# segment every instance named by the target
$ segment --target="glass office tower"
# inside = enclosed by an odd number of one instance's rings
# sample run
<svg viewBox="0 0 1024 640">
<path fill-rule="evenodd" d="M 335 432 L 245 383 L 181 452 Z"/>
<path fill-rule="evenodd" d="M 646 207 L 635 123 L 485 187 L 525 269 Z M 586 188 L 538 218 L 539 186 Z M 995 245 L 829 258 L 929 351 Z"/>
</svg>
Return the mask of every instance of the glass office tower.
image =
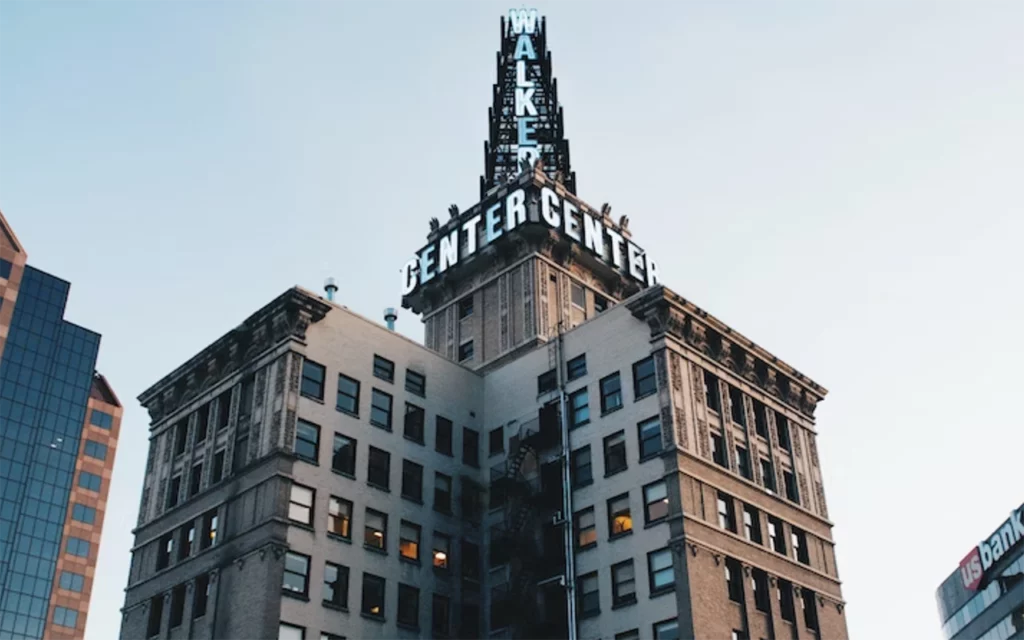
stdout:
<svg viewBox="0 0 1024 640">
<path fill-rule="evenodd" d="M 71 284 L 25 264 L 23 252 L 1 217 L 3 248 L 2 292 L 5 341 L 0 359 L 0 638 L 13 640 L 83 636 L 85 617 L 114 453 L 120 408 L 115 396 L 95 369 L 101 335 L 66 321 L 63 316 Z M 22 256 L 21 260 L 11 259 L 12 248 Z M 69 554 L 78 562 L 63 560 Z M 107 426 L 91 425 L 94 420 Z"/>
</svg>

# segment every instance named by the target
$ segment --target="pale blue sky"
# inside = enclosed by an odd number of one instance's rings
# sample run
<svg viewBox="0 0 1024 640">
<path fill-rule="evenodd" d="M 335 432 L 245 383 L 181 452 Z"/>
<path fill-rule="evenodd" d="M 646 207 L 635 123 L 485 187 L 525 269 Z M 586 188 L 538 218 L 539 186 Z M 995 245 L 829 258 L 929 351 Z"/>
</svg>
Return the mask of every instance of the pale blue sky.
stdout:
<svg viewBox="0 0 1024 640">
<path fill-rule="evenodd" d="M 718 1 L 655 4 L 555 2 L 537 5 L 549 18 L 549 37 L 581 198 L 630 216 L 634 239 L 658 259 L 665 283 L 832 390 L 818 412 L 819 441 L 851 635 L 856 638 L 940 638 L 933 591 L 965 554 L 1024 498 L 1020 474 L 1022 325 L 1020 241 L 1024 233 L 1024 2 Z M 372 318 L 399 301 L 398 269 L 424 241 L 429 218 L 475 202 L 503 2 L 4 2 L 0 3 L 0 204 L 38 267 L 73 281 L 67 318 L 104 334 L 99 365 L 127 404 L 87 637 L 104 640 L 117 635 L 147 443 L 148 420 L 135 395 L 292 284 L 318 289 L 326 275 L 338 277 L 342 303 Z M 403 310 L 397 326 L 413 338 L 423 336 L 419 321 Z"/>
</svg>

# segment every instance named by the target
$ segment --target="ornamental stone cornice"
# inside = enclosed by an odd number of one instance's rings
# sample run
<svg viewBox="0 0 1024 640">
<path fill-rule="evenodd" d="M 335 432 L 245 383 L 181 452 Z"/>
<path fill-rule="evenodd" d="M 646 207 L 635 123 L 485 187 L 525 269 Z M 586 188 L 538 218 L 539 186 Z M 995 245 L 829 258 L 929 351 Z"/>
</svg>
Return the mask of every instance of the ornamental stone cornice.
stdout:
<svg viewBox="0 0 1024 640">
<path fill-rule="evenodd" d="M 293 287 L 252 315 L 236 328 L 226 334 L 138 396 L 139 401 L 148 411 L 154 424 L 200 394 L 236 372 L 244 365 L 283 340 L 290 339 L 304 340 L 307 326 L 322 319 L 330 309 L 330 305 L 319 298 Z"/>
<path fill-rule="evenodd" d="M 653 339 L 669 335 L 699 354 L 714 361 L 809 418 L 813 418 L 816 406 L 827 393 L 826 389 L 705 311 L 661 285 L 656 285 L 626 303 L 633 315 L 647 323 Z"/>
</svg>

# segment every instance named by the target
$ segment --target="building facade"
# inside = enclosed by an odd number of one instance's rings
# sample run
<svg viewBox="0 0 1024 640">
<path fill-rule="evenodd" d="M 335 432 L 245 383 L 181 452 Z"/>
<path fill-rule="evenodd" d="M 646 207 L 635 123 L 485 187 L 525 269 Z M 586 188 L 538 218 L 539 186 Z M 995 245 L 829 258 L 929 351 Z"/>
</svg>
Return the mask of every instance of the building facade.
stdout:
<svg viewBox="0 0 1024 640">
<path fill-rule="evenodd" d="M 1010 513 L 1010 517 L 978 545 L 961 561 L 959 569 L 951 574 L 937 590 L 936 595 L 944 636 L 950 640 L 1024 640 L 1024 503 Z"/>
<path fill-rule="evenodd" d="M 432 219 L 426 245 L 403 269 L 403 306 L 424 317 L 425 345 L 420 345 L 314 292 L 291 288 L 139 396 L 151 415 L 150 446 L 120 637 L 329 639 L 348 638 L 847 638 L 846 623 L 816 440 L 815 409 L 827 390 L 658 281 L 656 262 L 634 243 L 626 216 L 613 221 L 610 205 L 593 208 L 576 196 L 542 18 L 524 9 L 504 20 L 480 203 L 464 211 L 453 205 L 447 223 Z"/>
<path fill-rule="evenodd" d="M 27 265 L 27 254 L 4 217 L 0 217 L 0 452 L 0 637 L 9 640 L 37 640 L 41 638 L 81 638 L 84 633 L 122 412 L 122 408 L 106 379 L 94 371 L 101 336 L 63 319 L 70 284 Z"/>
</svg>

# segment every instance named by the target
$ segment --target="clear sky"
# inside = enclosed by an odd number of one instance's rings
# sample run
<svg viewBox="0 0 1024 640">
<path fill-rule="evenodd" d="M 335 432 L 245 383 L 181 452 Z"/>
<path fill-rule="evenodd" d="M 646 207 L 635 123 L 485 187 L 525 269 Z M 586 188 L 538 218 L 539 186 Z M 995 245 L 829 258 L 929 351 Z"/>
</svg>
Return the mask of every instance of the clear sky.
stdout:
<svg viewBox="0 0 1024 640">
<path fill-rule="evenodd" d="M 549 37 L 581 198 L 630 216 L 634 239 L 658 259 L 664 282 L 830 389 L 818 412 L 819 444 L 852 638 L 940 638 L 933 592 L 967 552 L 1023 501 L 1021 240 L 1024 229 L 1024 5 L 1019 1 L 712 1 L 657 4 L 572 2 L 537 4 L 549 21 Z M 338 278 L 341 302 L 371 318 L 399 302 L 399 268 L 424 241 L 430 216 L 445 219 L 450 202 L 465 208 L 476 202 L 503 2 L 22 2 L 0 1 L 0 205 L 29 251 L 30 263 L 73 282 L 67 318 L 104 334 L 99 363 L 126 407 L 88 628 L 87 640 L 116 638 L 148 443 L 148 418 L 134 397 L 293 283 L 318 290 L 326 275 Z M 420 321 L 403 310 L 398 330 L 420 340 Z"/>
</svg>

